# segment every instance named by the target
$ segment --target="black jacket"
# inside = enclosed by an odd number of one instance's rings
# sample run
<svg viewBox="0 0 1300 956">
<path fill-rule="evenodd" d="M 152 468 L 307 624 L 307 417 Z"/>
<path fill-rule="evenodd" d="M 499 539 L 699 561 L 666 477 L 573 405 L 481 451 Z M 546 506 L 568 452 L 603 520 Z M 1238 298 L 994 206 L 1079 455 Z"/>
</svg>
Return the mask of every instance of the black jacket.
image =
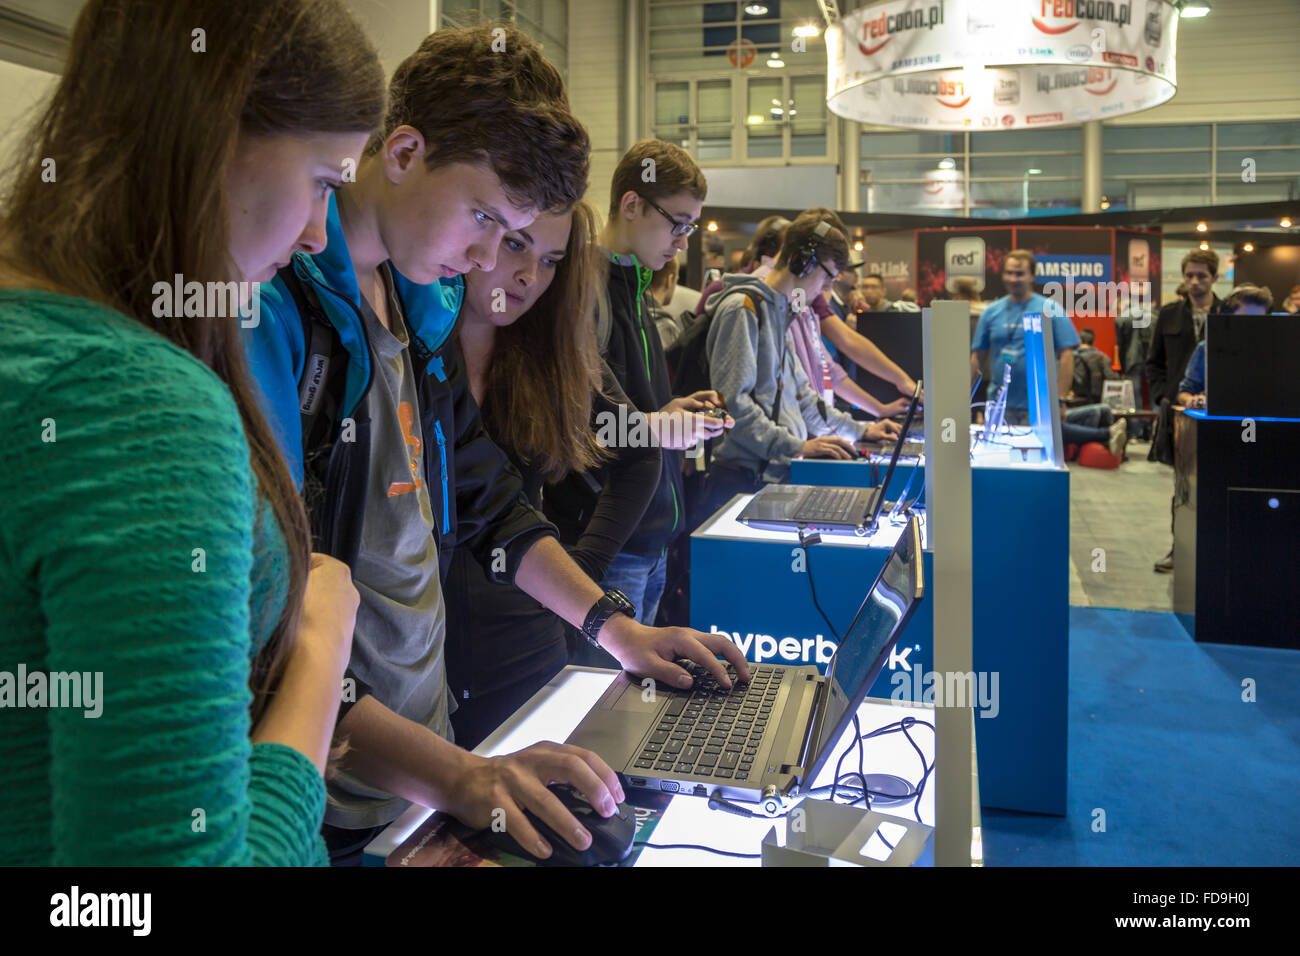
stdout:
<svg viewBox="0 0 1300 956">
<path fill-rule="evenodd" d="M 553 658 L 555 648 L 564 646 L 565 624 L 522 590 L 493 583 L 484 567 L 467 548 L 457 548 L 446 581 L 447 676 L 449 688 L 458 701 L 490 693 L 527 677 Z M 619 449 L 607 467 L 608 479 L 587 524 L 567 552 L 588 576 L 599 582 L 637 524 L 659 483 L 659 455 L 653 447 Z M 541 508 L 543 479 L 539 468 L 521 459 L 513 450 L 505 449 L 522 475 L 525 493 L 532 506 Z M 626 401 L 616 383 L 607 379 L 604 386 L 607 395 L 598 395 L 593 405 L 593 429 L 602 413 L 617 414 L 617 402 Z"/>
<path fill-rule="evenodd" d="M 611 326 L 603 357 L 634 407 L 645 413 L 657 411 L 671 400 L 672 394 L 664 352 L 651 316 L 648 289 L 652 273 L 638 264 L 633 256 L 612 256 L 609 264 L 608 291 Z M 660 483 L 636 530 L 628 539 L 621 552 L 643 557 L 658 557 L 685 527 L 680 452 L 661 448 L 662 467 Z M 548 487 L 544 502 L 546 514 L 558 526 L 562 541 L 576 541 L 594 511 L 597 494 L 585 476 L 573 476 L 560 483 Z M 602 472 L 593 476 L 602 486 L 608 476 Z"/>
<path fill-rule="evenodd" d="M 1167 398 L 1171 404 L 1176 401 L 1178 386 L 1183 376 L 1188 361 L 1198 341 L 1190 304 L 1181 298 L 1161 308 L 1154 324 L 1146 368 L 1150 386 L 1152 407 L 1158 408 L 1162 399 Z M 1208 311 L 1213 314 L 1222 310 L 1222 301 L 1214 294 Z"/>
</svg>

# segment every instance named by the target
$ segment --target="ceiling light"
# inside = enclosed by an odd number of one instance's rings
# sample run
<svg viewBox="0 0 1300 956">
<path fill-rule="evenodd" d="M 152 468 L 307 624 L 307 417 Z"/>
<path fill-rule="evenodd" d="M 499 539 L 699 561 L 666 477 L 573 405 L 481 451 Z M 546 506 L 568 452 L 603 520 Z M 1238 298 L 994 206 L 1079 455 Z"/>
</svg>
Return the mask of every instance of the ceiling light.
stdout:
<svg viewBox="0 0 1300 956">
<path fill-rule="evenodd" d="M 939 161 L 938 166 L 939 169 L 950 170 L 955 168 L 955 161 L 951 158 L 945 158 Z"/>
<path fill-rule="evenodd" d="M 761 124 L 765 120 L 761 115 L 755 115 L 751 114 L 746 117 L 747 124 L 752 125 Z"/>
<path fill-rule="evenodd" d="M 864 247 L 863 243 L 860 241 L 856 241 L 853 247 L 856 252 L 861 252 Z"/>
<path fill-rule="evenodd" d="M 785 65 L 784 61 L 780 59 L 780 54 L 775 53 L 766 61 L 766 65 L 770 68 L 783 68 Z"/>
<path fill-rule="evenodd" d="M 1208 0 L 1184 0 L 1179 6 L 1179 16 L 1182 18 L 1201 18 L 1207 16 L 1211 11 L 1211 6 Z"/>
<path fill-rule="evenodd" d="M 1292 220 L 1288 217 L 1283 217 L 1280 221 L 1279 225 L 1283 228 L 1292 228 Z"/>
<path fill-rule="evenodd" d="M 1248 242 L 1243 244 L 1242 248 L 1244 252 L 1249 253 L 1254 251 L 1254 247 L 1252 243 Z"/>
<path fill-rule="evenodd" d="M 1103 199 L 1100 204 L 1100 208 L 1104 210 L 1109 208 L 1110 204 L 1108 200 Z"/>
<path fill-rule="evenodd" d="M 764 16 L 768 13 L 768 7 L 760 3 L 749 3 L 744 8 L 746 14 L 757 17 Z"/>
<path fill-rule="evenodd" d="M 1026 171 L 1027 175 L 1041 175 L 1043 171 L 1039 168 L 1031 168 Z"/>
<path fill-rule="evenodd" d="M 813 38 L 818 36 L 820 32 L 818 27 L 814 22 L 794 27 L 793 35 L 798 37 Z"/>
<path fill-rule="evenodd" d="M 1203 251 L 1209 251 L 1210 247 L 1207 241 L 1203 241 L 1199 244 L 1199 248 Z"/>
<path fill-rule="evenodd" d="M 1207 231 L 1208 229 L 1207 223 L 1202 221 L 1197 223 L 1196 227 L 1196 231 L 1203 233 Z"/>
</svg>

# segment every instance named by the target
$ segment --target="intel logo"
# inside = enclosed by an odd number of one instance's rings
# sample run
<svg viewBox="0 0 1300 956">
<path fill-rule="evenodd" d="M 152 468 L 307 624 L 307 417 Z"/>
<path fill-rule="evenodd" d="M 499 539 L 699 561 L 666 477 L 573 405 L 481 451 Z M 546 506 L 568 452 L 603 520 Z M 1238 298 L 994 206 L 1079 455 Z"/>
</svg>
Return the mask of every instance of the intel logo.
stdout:
<svg viewBox="0 0 1300 956">
<path fill-rule="evenodd" d="M 1083 44 L 1070 47 L 1066 53 L 1067 58 L 1073 62 L 1079 63 L 1085 62 L 1091 58 L 1092 54 L 1092 49 L 1089 45 Z"/>
</svg>

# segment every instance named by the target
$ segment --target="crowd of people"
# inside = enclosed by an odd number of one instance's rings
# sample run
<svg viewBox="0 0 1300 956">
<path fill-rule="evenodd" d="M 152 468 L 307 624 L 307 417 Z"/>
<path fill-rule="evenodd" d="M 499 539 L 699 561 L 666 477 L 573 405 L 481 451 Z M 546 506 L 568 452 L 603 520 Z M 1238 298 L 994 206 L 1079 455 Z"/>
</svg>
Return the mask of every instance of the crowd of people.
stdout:
<svg viewBox="0 0 1300 956">
<path fill-rule="evenodd" d="M 672 686 L 689 687 L 688 658 L 728 686 L 749 669 L 732 641 L 684 627 L 685 536 L 733 494 L 786 478 L 792 458 L 856 458 L 858 442 L 892 438 L 917 383 L 853 325 L 859 311 L 916 311 L 915 294 L 889 302 L 881 275 L 859 276 L 847 226 L 826 207 L 763 221 L 734 273 L 716 242 L 706 242 L 708 282 L 698 297 L 677 283 L 677 264 L 707 200 L 707 177 L 686 151 L 658 139 L 636 142 L 614 169 L 604 219 L 587 201 L 590 142 L 557 71 L 523 32 L 493 25 L 433 32 L 385 81 L 375 49 L 339 0 L 267 0 L 262 4 L 89 0 L 77 21 L 61 83 L 31 132 L 0 216 L 0 366 L 7 436 L 0 660 L 103 675 L 107 698 L 97 720 L 64 710 L 6 710 L 0 755 L 9 772 L 0 810 L 4 864 L 358 864 L 365 846 L 412 802 L 441 809 L 478 828 L 502 810 L 511 835 L 541 858 L 551 853 L 525 809 L 583 850 L 592 837 L 546 787 L 569 782 L 605 817 L 625 798 L 617 775 L 595 753 L 551 742 L 492 759 L 469 752 L 568 662 L 604 661 Z M 1053 317 L 1065 401 L 1079 340 L 1067 318 L 1033 291 L 1033 255 L 1016 250 L 1003 267 L 1008 295 L 977 310 L 971 366 L 1024 363 L 1019 317 L 1029 308 Z M 1201 314 L 1202 291 L 1189 276 L 1189 308 L 1160 317 L 1146 367 L 1162 397 L 1192 353 L 1174 326 Z M 675 395 L 673 361 L 693 341 L 710 377 L 700 388 Z M 179 314 L 159 305 L 173 279 L 209 291 Z M 235 311 L 212 309 L 212 288 L 261 284 Z M 853 365 L 867 368 L 897 392 L 872 396 L 854 381 Z M 1026 416 L 1024 375 L 1013 375 L 1007 420 Z M 208 23 L 205 56 L 189 54 L 193 23 Z M 1083 389 L 1093 398 L 1101 365 L 1085 355 Z M 707 469 L 682 453 L 708 444 Z M 1092 439 L 1108 425 L 1076 422 Z"/>
</svg>

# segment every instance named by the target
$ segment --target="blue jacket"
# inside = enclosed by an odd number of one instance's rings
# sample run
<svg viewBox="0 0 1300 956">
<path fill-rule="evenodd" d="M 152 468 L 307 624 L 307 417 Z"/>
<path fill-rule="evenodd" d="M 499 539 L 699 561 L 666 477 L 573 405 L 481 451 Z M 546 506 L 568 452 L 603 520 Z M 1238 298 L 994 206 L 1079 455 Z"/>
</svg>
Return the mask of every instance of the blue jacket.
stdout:
<svg viewBox="0 0 1300 956">
<path fill-rule="evenodd" d="M 497 582 L 512 582 L 523 555 L 539 537 L 557 532 L 527 501 L 519 473 L 483 429 L 454 332 L 465 289 L 461 278 L 420 286 L 393 270 L 394 284 L 406 318 L 424 441 L 424 464 L 444 580 L 454 547 L 464 544 Z M 313 291 L 347 354 L 347 370 L 337 418 L 353 420 L 353 441 L 335 440 L 310 471 L 321 483 L 308 498 L 315 548 L 351 565 L 359 549 L 370 453 L 369 423 L 364 400 L 372 379 L 370 351 L 360 307 L 360 293 L 338 216 L 336 200 L 331 200 L 327 225 L 328 247 L 319 255 L 296 254 L 289 269 Z M 270 423 L 300 489 L 306 479 L 299 391 L 309 348 L 302 315 L 282 275 L 262 286 L 260 322 L 243 330 L 246 353 Z M 505 562 L 496 560 L 498 547 L 504 551 Z"/>
<path fill-rule="evenodd" d="M 1206 344 L 1203 339 L 1195 347 L 1187 363 L 1183 377 L 1179 385 L 1178 392 L 1186 392 L 1196 396 L 1206 393 L 1206 379 L 1205 370 Z"/>
</svg>

